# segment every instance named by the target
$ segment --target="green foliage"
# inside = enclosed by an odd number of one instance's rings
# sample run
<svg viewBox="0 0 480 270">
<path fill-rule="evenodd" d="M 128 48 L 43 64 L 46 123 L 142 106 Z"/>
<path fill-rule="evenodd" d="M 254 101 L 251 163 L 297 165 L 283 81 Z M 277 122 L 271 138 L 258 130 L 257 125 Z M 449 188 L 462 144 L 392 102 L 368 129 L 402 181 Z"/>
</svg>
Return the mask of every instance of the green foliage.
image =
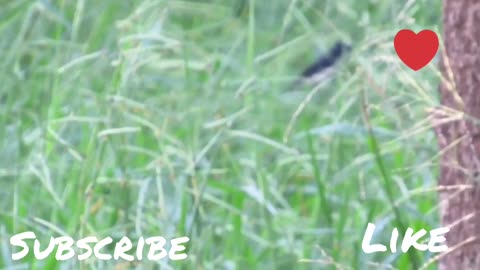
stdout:
<svg viewBox="0 0 480 270">
<path fill-rule="evenodd" d="M 172 0 L 105 1 L 19 0 L 0 2 L 0 77 L 0 266 L 21 269 L 111 269 L 122 262 L 77 262 L 37 261 L 31 256 L 20 262 L 11 262 L 8 238 L 16 233 L 33 229 L 45 244 L 49 237 L 66 233 L 77 239 L 88 236 L 163 236 L 170 238 L 188 235 L 191 239 L 188 248 L 189 259 L 182 262 L 142 262 L 138 267 L 149 270 L 159 264 L 164 269 L 384 269 L 409 269 L 413 263 L 406 253 L 365 255 L 360 248 L 367 222 L 385 225 L 375 240 L 384 242 L 398 222 L 416 229 L 439 227 L 436 209 L 436 143 L 424 110 L 436 104 L 436 87 L 441 79 L 434 63 L 416 74 L 404 67 L 393 51 L 393 36 L 401 28 L 439 30 L 441 1 L 431 1 L 227 0 L 180 1 Z M 354 49 L 334 80 L 319 89 L 310 101 L 304 102 L 312 87 L 285 91 L 299 72 L 338 39 L 351 42 Z M 432 255 L 418 252 L 420 263 L 426 262 Z M 368 111 L 370 127 L 363 118 L 364 110 Z"/>
</svg>

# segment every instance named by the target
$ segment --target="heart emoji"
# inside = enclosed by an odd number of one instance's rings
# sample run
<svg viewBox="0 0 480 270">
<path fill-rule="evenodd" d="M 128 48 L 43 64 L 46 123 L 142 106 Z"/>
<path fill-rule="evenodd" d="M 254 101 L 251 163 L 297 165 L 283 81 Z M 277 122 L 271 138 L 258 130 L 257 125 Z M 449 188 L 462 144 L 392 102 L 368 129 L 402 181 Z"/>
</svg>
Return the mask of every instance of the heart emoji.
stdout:
<svg viewBox="0 0 480 270">
<path fill-rule="evenodd" d="M 406 65 L 415 71 L 419 70 L 431 62 L 438 50 L 439 44 L 439 40 L 435 32 L 428 30 L 424 30 L 416 34 L 412 31 L 408 29 L 403 29 L 397 33 L 394 39 L 394 46 L 398 56 Z"/>
</svg>

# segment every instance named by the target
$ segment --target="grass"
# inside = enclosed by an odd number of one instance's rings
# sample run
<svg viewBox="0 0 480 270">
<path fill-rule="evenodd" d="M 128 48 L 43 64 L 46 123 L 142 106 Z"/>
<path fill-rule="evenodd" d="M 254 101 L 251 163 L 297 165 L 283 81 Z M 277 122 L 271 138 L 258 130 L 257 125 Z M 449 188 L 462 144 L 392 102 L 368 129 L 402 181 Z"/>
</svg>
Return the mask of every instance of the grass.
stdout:
<svg viewBox="0 0 480 270">
<path fill-rule="evenodd" d="M 395 55 L 392 44 L 395 33 L 402 28 L 440 30 L 440 4 L 425 0 L 401 2 L 396 1 L 228 0 L 177 1 L 173 0 L 103 1 L 38 1 L 1 1 L 0 20 L 0 82 L 0 266 L 6 269 L 134 269 L 123 262 L 90 260 L 58 262 L 52 257 L 38 262 L 31 255 L 20 261 L 11 261 L 9 238 L 16 233 L 32 230 L 45 244 L 51 236 L 69 235 L 76 239 L 90 236 L 118 238 L 161 235 L 170 238 L 189 235 L 188 261 L 139 261 L 137 269 L 323 269 L 415 269 L 433 257 L 428 252 L 364 254 L 360 247 L 367 223 L 374 222 L 379 231 L 374 240 L 387 243 L 392 229 L 406 227 L 431 229 L 439 227 L 436 194 L 436 142 L 425 110 L 437 104 L 437 88 L 440 78 L 435 63 L 415 74 L 404 66 Z M 325 50 L 338 39 L 352 42 L 354 50 L 333 81 L 316 89 L 285 90 L 301 69 L 311 62 L 320 50 Z"/>
</svg>

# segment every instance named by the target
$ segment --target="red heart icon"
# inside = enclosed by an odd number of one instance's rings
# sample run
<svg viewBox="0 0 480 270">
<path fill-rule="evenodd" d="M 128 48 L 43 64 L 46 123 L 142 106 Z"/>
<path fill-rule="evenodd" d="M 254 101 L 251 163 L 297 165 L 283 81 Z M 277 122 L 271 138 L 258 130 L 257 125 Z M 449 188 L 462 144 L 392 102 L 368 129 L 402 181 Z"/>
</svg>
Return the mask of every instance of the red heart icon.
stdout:
<svg viewBox="0 0 480 270">
<path fill-rule="evenodd" d="M 434 57 L 438 50 L 439 45 L 439 41 L 436 33 L 430 30 L 424 30 L 416 34 L 412 31 L 408 29 L 403 29 L 397 33 L 394 39 L 394 46 L 398 56 L 406 65 L 415 71 L 419 70 L 428 64 Z"/>
</svg>

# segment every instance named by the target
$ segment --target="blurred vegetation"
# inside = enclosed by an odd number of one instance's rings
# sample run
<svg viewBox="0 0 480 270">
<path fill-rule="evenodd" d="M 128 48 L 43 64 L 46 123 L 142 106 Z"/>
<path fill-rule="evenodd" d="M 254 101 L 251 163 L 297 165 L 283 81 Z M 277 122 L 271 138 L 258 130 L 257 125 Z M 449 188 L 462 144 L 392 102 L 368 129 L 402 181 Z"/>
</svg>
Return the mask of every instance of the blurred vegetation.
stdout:
<svg viewBox="0 0 480 270">
<path fill-rule="evenodd" d="M 294 0 L 213 0 L 179 1 L 171 0 L 105 1 L 2 0 L 0 6 L 0 186 L 0 265 L 6 269 L 153 269 L 158 266 L 167 269 L 411 269 L 412 255 L 397 253 L 364 254 L 360 247 L 367 222 L 375 222 L 378 232 L 374 240 L 388 243 L 391 230 L 400 222 L 417 230 L 438 227 L 436 191 L 436 143 L 425 111 L 437 104 L 437 88 L 440 78 L 435 62 L 416 74 L 405 67 L 395 55 L 392 41 L 396 32 L 405 27 L 413 30 L 430 29 L 440 34 L 441 2 L 425 0 L 414 1 Z M 188 248 L 189 259 L 181 262 L 141 262 L 132 266 L 114 261 L 56 262 L 53 255 L 43 261 L 35 261 L 33 255 L 14 263 L 8 240 L 13 234 L 33 230 L 46 245 L 50 236 L 70 235 L 75 239 L 91 236 L 117 238 L 161 235 L 170 238 L 186 235 L 191 238 Z M 339 39 L 351 43 L 354 49 L 334 80 L 323 86 L 286 91 L 299 72 Z M 420 264 L 426 263 L 432 254 L 416 253 Z M 393 191 L 393 206 L 387 195 L 389 190 Z"/>
</svg>

